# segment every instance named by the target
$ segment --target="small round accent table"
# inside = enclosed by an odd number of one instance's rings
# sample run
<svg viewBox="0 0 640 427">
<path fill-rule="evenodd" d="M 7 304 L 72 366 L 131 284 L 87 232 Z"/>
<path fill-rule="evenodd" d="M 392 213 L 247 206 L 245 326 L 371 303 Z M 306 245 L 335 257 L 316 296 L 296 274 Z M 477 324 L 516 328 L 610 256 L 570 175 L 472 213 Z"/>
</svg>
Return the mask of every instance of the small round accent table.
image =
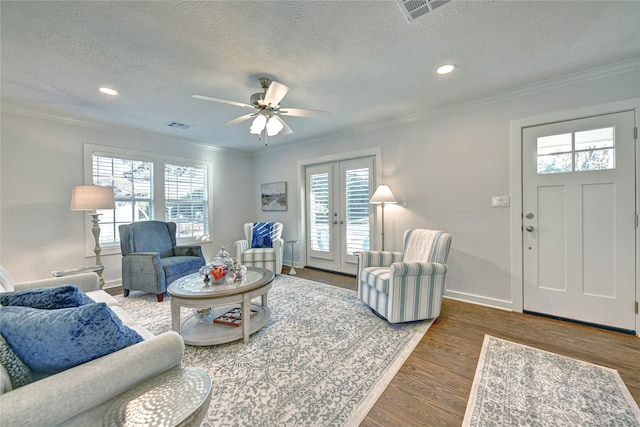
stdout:
<svg viewBox="0 0 640 427">
<path fill-rule="evenodd" d="M 290 275 L 296 275 L 297 273 L 294 267 L 294 259 L 295 261 L 294 250 L 295 244 L 299 242 L 298 240 L 290 240 L 286 242 L 291 245 L 291 265 L 290 269 L 288 273 Z"/>
<path fill-rule="evenodd" d="M 210 376 L 203 370 L 192 367 L 181 368 L 176 367 L 140 383 L 119 396 L 107 411 L 103 420 L 103 427 L 121 427 L 178 426 L 183 427 L 200 425 L 206 415 L 212 396 L 212 382 Z"/>
</svg>

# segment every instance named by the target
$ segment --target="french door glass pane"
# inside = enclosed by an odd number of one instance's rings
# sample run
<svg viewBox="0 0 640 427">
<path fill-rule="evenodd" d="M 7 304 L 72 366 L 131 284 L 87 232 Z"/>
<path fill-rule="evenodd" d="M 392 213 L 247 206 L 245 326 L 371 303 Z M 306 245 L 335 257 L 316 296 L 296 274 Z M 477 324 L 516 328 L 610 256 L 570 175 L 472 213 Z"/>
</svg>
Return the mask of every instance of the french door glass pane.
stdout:
<svg viewBox="0 0 640 427">
<path fill-rule="evenodd" d="M 352 255 L 356 252 L 365 250 L 369 250 L 369 229 L 369 168 L 360 168 L 345 171 L 345 178 L 346 216 L 346 234 L 347 254 Z"/>
<path fill-rule="evenodd" d="M 310 181 L 310 246 L 313 251 L 326 252 L 330 252 L 330 236 L 329 231 L 330 223 L 329 200 L 329 173 L 311 174 Z"/>
</svg>

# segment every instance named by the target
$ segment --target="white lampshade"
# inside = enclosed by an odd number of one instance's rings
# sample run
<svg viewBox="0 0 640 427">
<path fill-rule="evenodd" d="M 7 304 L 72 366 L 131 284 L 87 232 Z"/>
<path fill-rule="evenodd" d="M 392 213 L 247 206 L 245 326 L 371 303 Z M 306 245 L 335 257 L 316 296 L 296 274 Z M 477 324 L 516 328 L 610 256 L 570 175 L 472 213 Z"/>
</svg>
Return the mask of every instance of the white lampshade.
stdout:
<svg viewBox="0 0 640 427">
<path fill-rule="evenodd" d="M 254 120 L 250 128 L 250 133 L 258 135 L 261 134 L 267 122 L 267 118 L 262 114 L 258 114 L 258 115 Z"/>
<path fill-rule="evenodd" d="M 275 117 L 271 117 L 267 122 L 266 124 L 267 134 L 269 136 L 274 136 L 278 134 L 283 128 L 284 126 L 282 122 Z"/>
<path fill-rule="evenodd" d="M 72 191 L 71 206 L 71 210 L 92 210 L 94 211 L 98 209 L 114 209 L 115 205 L 113 188 L 104 186 L 89 185 L 85 186 L 75 186 Z"/>
<path fill-rule="evenodd" d="M 393 204 L 397 203 L 397 201 L 390 189 L 387 185 L 379 185 L 370 200 L 370 204 Z"/>
</svg>

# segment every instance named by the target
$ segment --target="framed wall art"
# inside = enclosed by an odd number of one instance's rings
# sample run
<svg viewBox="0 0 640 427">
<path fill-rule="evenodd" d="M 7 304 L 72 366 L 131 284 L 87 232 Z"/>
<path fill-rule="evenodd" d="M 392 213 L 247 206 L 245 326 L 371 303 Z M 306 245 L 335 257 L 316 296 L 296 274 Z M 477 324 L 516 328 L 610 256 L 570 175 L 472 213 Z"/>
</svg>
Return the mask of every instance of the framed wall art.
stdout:
<svg viewBox="0 0 640 427">
<path fill-rule="evenodd" d="M 261 184 L 261 203 L 263 211 L 287 211 L 287 182 L 276 182 L 272 183 Z"/>
</svg>

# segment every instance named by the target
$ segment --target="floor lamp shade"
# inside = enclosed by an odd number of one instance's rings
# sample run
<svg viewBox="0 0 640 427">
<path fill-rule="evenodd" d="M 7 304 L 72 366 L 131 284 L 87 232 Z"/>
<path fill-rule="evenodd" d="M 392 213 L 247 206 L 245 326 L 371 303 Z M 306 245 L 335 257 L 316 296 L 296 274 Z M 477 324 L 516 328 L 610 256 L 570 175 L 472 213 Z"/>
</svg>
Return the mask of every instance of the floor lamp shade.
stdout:
<svg viewBox="0 0 640 427">
<path fill-rule="evenodd" d="M 380 204 L 382 211 L 382 230 L 381 237 L 382 237 L 381 244 L 382 242 L 381 248 L 384 252 L 384 210 L 385 204 L 393 204 L 398 203 L 390 188 L 386 185 L 379 185 L 370 200 L 370 204 Z"/>
<path fill-rule="evenodd" d="M 111 187 L 92 185 L 88 185 L 86 186 L 75 186 L 72 191 L 71 206 L 71 210 L 90 210 L 95 212 L 98 209 L 114 209 L 115 205 L 113 188 Z"/>
</svg>

